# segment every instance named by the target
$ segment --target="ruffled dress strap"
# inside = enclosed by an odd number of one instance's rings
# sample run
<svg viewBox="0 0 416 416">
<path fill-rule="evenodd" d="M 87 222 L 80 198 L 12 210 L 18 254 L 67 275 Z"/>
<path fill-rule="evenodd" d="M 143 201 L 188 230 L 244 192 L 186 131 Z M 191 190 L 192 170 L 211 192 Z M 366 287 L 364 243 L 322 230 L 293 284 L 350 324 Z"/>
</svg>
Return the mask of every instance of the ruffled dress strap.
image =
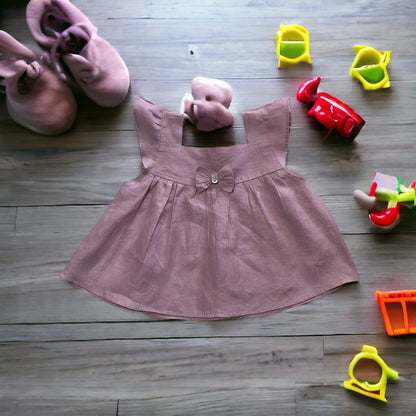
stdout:
<svg viewBox="0 0 416 416">
<path fill-rule="evenodd" d="M 154 104 L 138 96 L 134 105 L 134 112 L 135 122 L 141 158 L 142 171 L 143 173 L 153 167 L 160 146 L 161 138 L 161 131 L 163 120 L 163 110 Z"/>
<path fill-rule="evenodd" d="M 272 103 L 257 109 L 245 112 L 243 116 L 247 139 L 247 143 L 253 144 L 267 141 L 270 145 L 278 161 L 282 166 L 286 166 L 291 119 L 291 111 L 289 98 L 284 97 L 277 100 Z"/>
</svg>

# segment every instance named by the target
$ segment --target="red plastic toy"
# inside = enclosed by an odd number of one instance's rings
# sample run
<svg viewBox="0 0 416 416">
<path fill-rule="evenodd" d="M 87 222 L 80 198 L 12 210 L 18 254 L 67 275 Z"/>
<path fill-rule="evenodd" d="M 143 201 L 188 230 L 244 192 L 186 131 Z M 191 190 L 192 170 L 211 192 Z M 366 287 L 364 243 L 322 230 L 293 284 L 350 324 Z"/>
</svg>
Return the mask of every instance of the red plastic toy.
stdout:
<svg viewBox="0 0 416 416">
<path fill-rule="evenodd" d="M 325 92 L 318 92 L 318 87 L 321 80 L 319 76 L 304 82 L 299 88 L 297 92 L 297 98 L 300 102 L 307 103 L 314 103 L 312 107 L 307 113 L 310 117 L 315 119 L 329 129 L 328 135 L 334 128 L 341 136 L 354 140 L 365 123 L 365 120 L 360 116 L 350 107 L 335 97 Z"/>
<path fill-rule="evenodd" d="M 394 228 L 400 222 L 400 211 L 403 205 L 413 209 L 416 205 L 416 181 L 412 182 L 409 187 L 405 186 L 399 177 L 376 172 L 371 184 L 369 195 L 360 190 L 355 190 L 353 195 L 357 203 L 364 208 L 368 209 L 369 213 L 369 218 L 373 225 L 382 230 L 388 231 Z"/>
</svg>

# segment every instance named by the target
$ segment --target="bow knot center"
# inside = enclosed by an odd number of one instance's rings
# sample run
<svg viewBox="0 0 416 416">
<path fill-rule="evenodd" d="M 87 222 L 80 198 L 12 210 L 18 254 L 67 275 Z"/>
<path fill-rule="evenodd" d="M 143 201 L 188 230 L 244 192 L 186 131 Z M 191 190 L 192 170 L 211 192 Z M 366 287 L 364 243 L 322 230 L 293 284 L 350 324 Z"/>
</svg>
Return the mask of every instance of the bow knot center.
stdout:
<svg viewBox="0 0 416 416">
<path fill-rule="evenodd" d="M 233 192 L 234 184 L 234 174 L 232 168 L 228 166 L 224 166 L 221 170 L 214 174 L 207 169 L 203 167 L 199 167 L 196 171 L 195 178 L 197 190 L 201 192 L 206 190 L 212 186 L 217 186 L 223 190 L 229 193 Z"/>
</svg>

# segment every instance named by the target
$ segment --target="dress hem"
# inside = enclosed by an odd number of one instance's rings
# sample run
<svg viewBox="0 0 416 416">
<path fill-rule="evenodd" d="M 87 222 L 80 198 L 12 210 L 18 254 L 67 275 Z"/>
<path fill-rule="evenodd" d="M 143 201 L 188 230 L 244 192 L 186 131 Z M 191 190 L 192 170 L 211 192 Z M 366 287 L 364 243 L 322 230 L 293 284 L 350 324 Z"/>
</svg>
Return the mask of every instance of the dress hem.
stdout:
<svg viewBox="0 0 416 416">
<path fill-rule="evenodd" d="M 258 317 L 269 315 L 281 311 L 305 304 L 324 296 L 334 292 L 339 289 L 349 284 L 358 283 L 358 279 L 350 278 L 343 280 L 336 284 L 315 293 L 311 296 L 303 299 L 299 299 L 294 302 L 280 306 L 271 306 L 260 310 L 249 312 L 238 312 L 226 314 L 208 314 L 204 315 L 200 314 L 183 314 L 165 311 L 161 311 L 150 308 L 132 301 L 128 298 L 121 295 L 115 295 L 113 292 L 109 293 L 105 293 L 67 279 L 66 279 L 63 273 L 60 277 L 69 283 L 96 297 L 104 300 L 114 305 L 126 308 L 130 310 L 146 313 L 158 317 L 168 320 L 184 320 L 205 321 L 235 319 Z M 123 301 L 119 297 L 126 299 Z"/>
</svg>

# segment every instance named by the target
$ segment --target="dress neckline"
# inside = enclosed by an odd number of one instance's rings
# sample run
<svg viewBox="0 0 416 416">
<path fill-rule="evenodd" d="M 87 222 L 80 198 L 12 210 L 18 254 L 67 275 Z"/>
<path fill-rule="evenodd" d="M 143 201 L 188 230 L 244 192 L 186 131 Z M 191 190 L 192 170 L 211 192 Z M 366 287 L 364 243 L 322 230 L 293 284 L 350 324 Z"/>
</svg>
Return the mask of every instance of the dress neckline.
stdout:
<svg viewBox="0 0 416 416">
<path fill-rule="evenodd" d="M 176 122 L 172 127 L 175 140 L 178 145 L 185 147 L 205 148 L 226 147 L 238 147 L 249 146 L 258 143 L 258 142 L 250 140 L 249 127 L 249 123 L 252 122 L 250 117 L 255 118 L 257 122 L 261 122 L 264 114 L 266 114 L 266 110 L 270 107 L 276 106 L 287 101 L 288 97 L 282 97 L 272 102 L 251 110 L 246 110 L 241 113 L 243 124 L 242 130 L 244 131 L 245 139 L 245 143 L 238 143 L 214 145 L 184 145 L 183 142 L 185 126 L 186 116 L 185 114 L 159 106 L 141 97 L 137 97 L 145 102 L 153 106 L 160 111 L 162 120 L 160 129 L 166 128 L 165 119 L 172 119 Z M 208 133 L 206 134 L 214 134 L 222 128 Z"/>
</svg>

